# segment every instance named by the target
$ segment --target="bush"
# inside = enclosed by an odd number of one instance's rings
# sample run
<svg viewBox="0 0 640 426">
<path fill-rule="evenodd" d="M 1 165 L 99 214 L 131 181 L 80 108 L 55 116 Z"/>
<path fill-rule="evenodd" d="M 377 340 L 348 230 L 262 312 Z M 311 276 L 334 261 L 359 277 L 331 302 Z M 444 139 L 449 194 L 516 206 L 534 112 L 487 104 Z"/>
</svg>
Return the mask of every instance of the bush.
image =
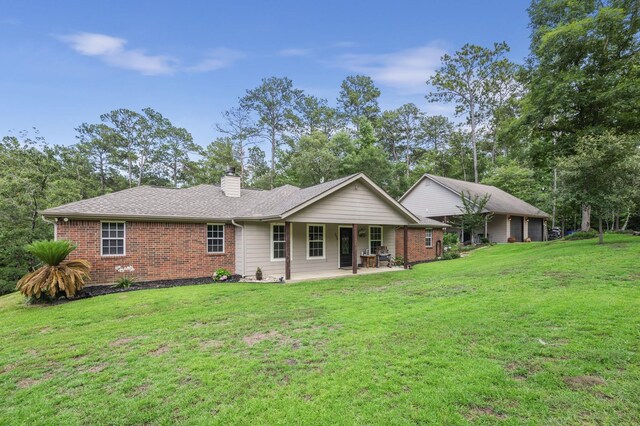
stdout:
<svg viewBox="0 0 640 426">
<path fill-rule="evenodd" d="M 216 282 L 221 282 L 226 281 L 232 276 L 231 272 L 223 268 L 218 268 L 213 275 L 213 280 Z"/>
<path fill-rule="evenodd" d="M 38 299 L 43 295 L 47 298 L 53 299 L 62 294 L 72 298 L 84 286 L 90 270 L 90 263 L 85 260 L 78 260 L 64 261 L 77 246 L 66 240 L 57 241 L 38 241 L 26 246 L 25 250 L 45 264 L 33 272 L 27 274 L 18 281 L 17 288 L 27 297 Z"/>
<path fill-rule="evenodd" d="M 393 258 L 394 265 L 404 265 L 404 257 L 400 256 L 397 256 Z"/>
<path fill-rule="evenodd" d="M 119 278 L 118 279 L 115 285 L 113 285 L 113 288 L 129 288 L 136 285 L 135 281 L 130 277 L 128 276 L 123 276 Z"/>
<path fill-rule="evenodd" d="M 461 257 L 460 253 L 456 251 L 449 251 L 447 252 L 446 252 L 442 255 L 441 260 L 448 260 L 457 259 Z"/>
<path fill-rule="evenodd" d="M 261 281 L 263 278 L 263 273 L 260 267 L 259 266 L 256 270 L 256 272 L 255 276 L 256 280 Z"/>
<path fill-rule="evenodd" d="M 594 230 L 590 230 L 588 231 L 578 231 L 564 237 L 564 240 L 574 241 L 577 240 L 582 240 L 595 238 L 598 236 L 598 232 Z"/>
<path fill-rule="evenodd" d="M 0 280 L 0 296 L 16 291 L 16 286 L 15 282 L 8 281 L 4 280 Z"/>
<path fill-rule="evenodd" d="M 445 232 L 443 236 L 443 246 L 446 247 L 456 247 L 459 243 L 459 238 L 457 233 L 453 233 Z"/>
<path fill-rule="evenodd" d="M 480 240 L 481 244 L 490 244 L 490 242 L 489 238 L 483 237 Z"/>
</svg>

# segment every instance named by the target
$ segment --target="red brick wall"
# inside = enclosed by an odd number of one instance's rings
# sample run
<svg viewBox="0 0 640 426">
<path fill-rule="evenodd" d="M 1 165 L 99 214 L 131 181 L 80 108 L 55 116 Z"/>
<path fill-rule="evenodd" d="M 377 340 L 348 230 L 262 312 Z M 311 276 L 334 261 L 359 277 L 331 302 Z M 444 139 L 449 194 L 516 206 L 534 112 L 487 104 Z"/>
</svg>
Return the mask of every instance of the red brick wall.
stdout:
<svg viewBox="0 0 640 426">
<path fill-rule="evenodd" d="M 126 222 L 126 235 L 125 248 L 126 256 L 101 256 L 101 225 L 99 221 L 81 221 L 71 220 L 67 222 L 57 222 L 57 238 L 70 240 L 79 245 L 69 257 L 85 259 L 92 263 L 91 283 L 113 283 L 121 274 L 114 269 L 118 265 L 125 266 L 132 265 L 135 269 L 133 276 L 138 281 L 190 278 L 211 276 L 217 268 L 223 267 L 235 273 L 235 227 L 229 223 L 225 227 L 225 254 L 208 254 L 206 245 L 207 225 L 202 223 L 167 223 L 145 222 Z"/>
<path fill-rule="evenodd" d="M 436 258 L 436 251 L 437 241 L 440 241 L 440 249 L 442 246 L 443 233 L 442 229 L 433 229 L 433 242 L 432 247 L 425 247 L 426 229 L 422 228 L 408 228 L 408 255 L 407 259 L 409 263 L 419 262 L 428 260 L 432 260 Z M 404 231 L 402 227 L 396 229 L 396 256 L 400 256 L 405 257 L 404 252 Z"/>
</svg>

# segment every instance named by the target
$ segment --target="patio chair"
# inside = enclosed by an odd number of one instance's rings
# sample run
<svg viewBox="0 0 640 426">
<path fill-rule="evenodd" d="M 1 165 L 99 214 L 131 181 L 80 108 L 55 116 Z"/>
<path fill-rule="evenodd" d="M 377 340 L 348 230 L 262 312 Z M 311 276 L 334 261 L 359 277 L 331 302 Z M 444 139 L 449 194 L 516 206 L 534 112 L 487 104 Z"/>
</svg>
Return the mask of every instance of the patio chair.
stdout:
<svg viewBox="0 0 640 426">
<path fill-rule="evenodd" d="M 387 267 L 391 267 L 391 261 L 392 263 L 391 255 L 388 250 L 389 249 L 385 246 L 379 246 L 376 250 L 376 266 L 378 267 L 380 266 L 380 262 L 387 262 Z"/>
</svg>

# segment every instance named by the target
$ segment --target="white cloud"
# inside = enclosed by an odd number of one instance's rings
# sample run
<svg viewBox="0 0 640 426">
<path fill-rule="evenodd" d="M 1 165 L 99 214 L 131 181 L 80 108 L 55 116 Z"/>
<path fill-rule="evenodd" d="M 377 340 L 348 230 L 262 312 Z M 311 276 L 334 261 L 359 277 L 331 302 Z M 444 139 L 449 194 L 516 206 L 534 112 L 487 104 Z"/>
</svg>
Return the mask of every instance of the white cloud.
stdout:
<svg viewBox="0 0 640 426">
<path fill-rule="evenodd" d="M 345 54 L 338 57 L 338 66 L 353 72 L 363 73 L 370 76 L 377 82 L 397 89 L 405 94 L 425 93 L 426 89 L 425 82 L 433 74 L 440 64 L 440 59 L 446 51 L 440 43 L 432 43 L 421 47 L 402 50 L 396 52 L 380 54 Z"/>
<path fill-rule="evenodd" d="M 238 60 L 246 56 L 241 52 L 230 49 L 222 48 L 210 50 L 206 55 L 204 59 L 199 63 L 193 66 L 185 68 L 186 71 L 193 72 L 205 72 L 212 71 L 228 67 Z"/>
<path fill-rule="evenodd" d="M 312 53 L 312 49 L 306 48 L 287 48 L 289 49 L 284 49 L 277 52 L 278 55 L 281 56 L 294 57 L 298 57 L 307 56 Z"/>
<path fill-rule="evenodd" d="M 101 34 L 83 32 L 69 35 L 60 36 L 56 37 L 77 52 L 83 55 L 96 57 L 111 66 L 136 71 L 144 75 L 163 75 L 172 74 L 178 71 L 199 72 L 205 72 L 212 71 L 227 67 L 244 56 L 242 53 L 229 49 L 222 48 L 214 49 L 207 53 L 201 62 L 192 66 L 182 67 L 179 60 L 169 55 L 151 55 L 140 49 L 127 49 L 127 39 Z"/>
<path fill-rule="evenodd" d="M 90 33 L 83 32 L 75 34 L 57 37 L 62 41 L 66 43 L 74 50 L 82 55 L 99 57 L 103 61 L 108 64 L 117 67 L 137 71 L 145 75 L 153 75 L 170 74 L 174 72 L 177 64 L 176 60 L 168 56 L 162 55 L 148 55 L 142 50 L 137 49 L 135 50 L 126 48 L 127 40 L 120 38 L 102 34 Z"/>
</svg>

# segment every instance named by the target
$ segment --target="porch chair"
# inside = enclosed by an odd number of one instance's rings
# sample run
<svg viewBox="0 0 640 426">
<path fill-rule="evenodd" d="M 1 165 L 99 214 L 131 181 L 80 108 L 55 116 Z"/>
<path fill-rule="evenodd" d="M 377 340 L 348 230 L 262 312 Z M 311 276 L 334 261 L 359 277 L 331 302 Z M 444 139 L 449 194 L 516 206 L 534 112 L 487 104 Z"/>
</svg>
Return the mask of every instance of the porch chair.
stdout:
<svg viewBox="0 0 640 426">
<path fill-rule="evenodd" d="M 387 262 L 387 267 L 391 267 L 392 259 L 387 247 L 385 246 L 380 246 L 376 248 L 376 267 L 380 267 L 380 262 Z"/>
</svg>

